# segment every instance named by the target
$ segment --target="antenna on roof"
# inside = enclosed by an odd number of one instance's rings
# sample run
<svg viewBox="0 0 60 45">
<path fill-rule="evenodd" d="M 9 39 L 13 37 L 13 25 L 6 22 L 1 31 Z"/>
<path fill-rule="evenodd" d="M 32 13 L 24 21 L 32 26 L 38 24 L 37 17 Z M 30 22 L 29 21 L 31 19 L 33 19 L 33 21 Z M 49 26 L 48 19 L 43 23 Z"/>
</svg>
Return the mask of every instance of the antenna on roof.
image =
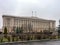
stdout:
<svg viewBox="0 0 60 45">
<path fill-rule="evenodd" d="M 32 18 L 33 16 L 33 10 L 32 12 Z"/>
<path fill-rule="evenodd" d="M 32 11 L 32 18 L 33 16 L 37 17 L 37 11 Z"/>
<path fill-rule="evenodd" d="M 35 10 L 35 16 L 36 18 L 36 13 L 37 13 Z"/>
</svg>

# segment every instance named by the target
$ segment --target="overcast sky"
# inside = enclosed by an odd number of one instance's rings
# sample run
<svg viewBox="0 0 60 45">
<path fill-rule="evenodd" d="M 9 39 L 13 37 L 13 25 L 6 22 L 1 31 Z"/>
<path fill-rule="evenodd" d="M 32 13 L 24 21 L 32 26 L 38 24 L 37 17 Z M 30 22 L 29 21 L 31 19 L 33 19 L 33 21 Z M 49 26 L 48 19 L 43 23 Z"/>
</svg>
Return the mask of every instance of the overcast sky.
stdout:
<svg viewBox="0 0 60 45">
<path fill-rule="evenodd" d="M 3 24 L 2 17 L 3 14 L 7 15 L 20 16 L 32 16 L 32 11 L 36 11 L 36 15 L 35 14 L 34 12 L 33 16 L 38 16 L 37 17 L 46 19 L 55 20 L 56 20 L 57 23 L 55 24 L 58 25 L 58 21 L 60 18 L 60 0 L 0 0 L 0 28 L 1 28 Z"/>
</svg>

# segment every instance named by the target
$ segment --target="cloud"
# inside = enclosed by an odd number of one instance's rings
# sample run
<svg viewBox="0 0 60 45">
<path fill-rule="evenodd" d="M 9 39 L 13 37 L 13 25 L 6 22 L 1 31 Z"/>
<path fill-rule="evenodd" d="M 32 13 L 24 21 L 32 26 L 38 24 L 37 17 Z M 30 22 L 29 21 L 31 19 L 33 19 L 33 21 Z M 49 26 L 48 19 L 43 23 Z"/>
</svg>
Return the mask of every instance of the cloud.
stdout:
<svg viewBox="0 0 60 45">
<path fill-rule="evenodd" d="M 1 14 L 7 14 L 11 15 L 9 14 L 16 16 L 14 15 L 18 16 L 16 15 L 21 16 L 32 16 L 32 11 L 36 11 L 37 12 L 37 16 L 43 18 L 50 19 L 54 19 L 58 20 L 60 17 L 60 0 L 0 0 L 0 17 L 3 16 Z M 1 24 L 3 23 L 1 22 L 0 20 Z M 35 16 L 35 15 L 34 14 L 34 16 Z M 2 18 L 1 19 L 2 21 Z"/>
</svg>

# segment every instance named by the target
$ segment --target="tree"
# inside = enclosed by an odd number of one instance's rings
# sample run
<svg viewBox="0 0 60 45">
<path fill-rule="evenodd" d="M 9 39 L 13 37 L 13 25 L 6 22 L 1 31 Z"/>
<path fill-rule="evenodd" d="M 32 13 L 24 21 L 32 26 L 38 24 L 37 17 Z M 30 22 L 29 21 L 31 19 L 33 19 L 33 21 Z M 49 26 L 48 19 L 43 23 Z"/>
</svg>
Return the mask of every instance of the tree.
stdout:
<svg viewBox="0 0 60 45">
<path fill-rule="evenodd" d="M 17 27 L 16 30 L 17 35 L 19 33 L 23 33 L 23 27 Z"/>
<path fill-rule="evenodd" d="M 60 38 L 60 26 L 59 24 L 58 31 L 58 38 Z"/>
<path fill-rule="evenodd" d="M 60 24 L 58 28 L 58 33 L 60 33 Z"/>
<path fill-rule="evenodd" d="M 4 34 L 7 34 L 7 27 L 5 27 L 4 30 Z"/>
<path fill-rule="evenodd" d="M 7 38 L 7 27 L 5 27 L 4 30 L 4 35 L 5 33 L 4 37 Z"/>
<path fill-rule="evenodd" d="M 19 31 L 18 26 L 16 29 L 16 32 L 18 35 Z"/>
<path fill-rule="evenodd" d="M 21 27 L 19 32 L 22 33 L 23 33 L 23 27 Z"/>
<path fill-rule="evenodd" d="M 44 30 L 43 32 L 45 36 L 48 36 L 45 38 L 49 37 L 47 38 L 51 38 L 51 36 L 53 32 L 51 32 L 48 30 Z"/>
<path fill-rule="evenodd" d="M 17 27 L 16 30 L 17 38 L 16 36 L 16 41 L 18 41 L 18 37 L 20 37 L 19 33 L 20 34 L 23 33 L 23 27 Z"/>
</svg>

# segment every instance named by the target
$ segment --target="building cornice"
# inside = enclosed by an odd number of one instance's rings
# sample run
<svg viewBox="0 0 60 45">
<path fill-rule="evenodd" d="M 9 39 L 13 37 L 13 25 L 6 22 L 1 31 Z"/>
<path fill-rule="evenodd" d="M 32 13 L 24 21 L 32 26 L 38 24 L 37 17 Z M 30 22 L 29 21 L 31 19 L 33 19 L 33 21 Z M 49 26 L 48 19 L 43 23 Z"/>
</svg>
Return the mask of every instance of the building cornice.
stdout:
<svg viewBox="0 0 60 45">
<path fill-rule="evenodd" d="M 36 17 L 24 17 L 14 16 L 6 15 L 1 16 L 3 17 L 7 17 L 14 18 L 18 18 L 29 19 L 33 19 L 38 20 L 47 21 L 52 22 L 50 21 L 55 22 L 57 21 L 53 20 L 49 20 Z"/>
</svg>

